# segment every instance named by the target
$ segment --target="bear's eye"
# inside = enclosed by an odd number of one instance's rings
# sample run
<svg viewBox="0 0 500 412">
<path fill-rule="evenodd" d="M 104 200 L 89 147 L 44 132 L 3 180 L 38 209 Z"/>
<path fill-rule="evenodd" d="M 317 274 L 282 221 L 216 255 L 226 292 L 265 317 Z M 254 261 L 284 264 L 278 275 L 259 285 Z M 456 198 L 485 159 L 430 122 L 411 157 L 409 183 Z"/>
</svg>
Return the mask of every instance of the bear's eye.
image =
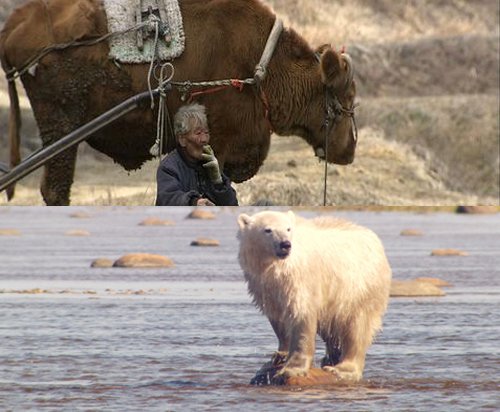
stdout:
<svg viewBox="0 0 500 412">
<path fill-rule="evenodd" d="M 288 229 L 287 227 L 287 232 L 290 232 L 291 230 L 290 226 Z"/>
<path fill-rule="evenodd" d="M 264 232 L 268 234 L 272 233 L 272 229 L 268 228 L 267 228 L 263 230 L 265 231 Z"/>
</svg>

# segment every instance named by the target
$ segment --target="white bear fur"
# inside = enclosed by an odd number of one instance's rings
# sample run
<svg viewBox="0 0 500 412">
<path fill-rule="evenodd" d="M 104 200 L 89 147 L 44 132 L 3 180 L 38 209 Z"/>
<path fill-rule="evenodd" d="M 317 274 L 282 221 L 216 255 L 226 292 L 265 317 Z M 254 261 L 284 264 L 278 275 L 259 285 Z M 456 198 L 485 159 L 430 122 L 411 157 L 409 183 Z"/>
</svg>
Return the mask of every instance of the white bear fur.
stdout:
<svg viewBox="0 0 500 412">
<path fill-rule="evenodd" d="M 279 374 L 283 377 L 305 375 L 312 365 L 315 348 L 315 337 L 317 332 L 326 343 L 326 353 L 323 368 L 337 375 L 339 379 L 357 381 L 361 379 L 364 368 L 366 352 L 376 334 L 381 328 L 383 315 L 387 308 L 391 279 L 391 270 L 381 242 L 375 233 L 368 229 L 343 220 L 325 217 L 308 220 L 289 212 L 264 211 L 251 216 L 242 213 L 238 219 L 240 244 L 239 261 L 248 285 L 248 290 L 255 304 L 268 318 L 279 340 L 278 352 L 288 352 L 287 361 Z M 291 245 L 288 256 L 282 256 L 287 253 L 286 241 Z"/>
</svg>

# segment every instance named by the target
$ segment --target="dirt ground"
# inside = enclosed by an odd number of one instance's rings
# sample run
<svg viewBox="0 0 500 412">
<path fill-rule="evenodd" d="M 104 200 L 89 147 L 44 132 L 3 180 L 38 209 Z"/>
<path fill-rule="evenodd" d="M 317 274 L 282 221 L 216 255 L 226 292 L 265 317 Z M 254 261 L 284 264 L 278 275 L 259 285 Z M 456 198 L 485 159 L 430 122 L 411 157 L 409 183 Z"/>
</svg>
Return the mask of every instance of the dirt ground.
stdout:
<svg viewBox="0 0 500 412">
<path fill-rule="evenodd" d="M 386 139 L 382 132 L 367 127 L 360 130 L 357 160 L 350 166 L 327 166 L 327 205 L 451 206 L 456 205 L 497 204 L 494 197 L 469 195 L 447 189 L 437 173 L 433 172 L 428 161 L 415 155 L 408 145 Z M 260 173 L 250 180 L 234 186 L 238 194 L 240 205 L 267 204 L 305 206 L 323 206 L 325 166 L 313 157 L 312 149 L 299 138 L 273 136 L 270 153 Z M 157 162 L 148 162 L 141 170 L 129 173 L 108 161 L 95 160 L 92 156 L 80 156 L 70 201 L 72 205 L 154 205 L 156 190 L 155 177 Z M 44 205 L 38 190 L 40 171 L 26 178 L 17 186 L 15 199 L 8 204 L 4 196 L 0 201 L 4 205 Z"/>
<path fill-rule="evenodd" d="M 328 42 L 338 47 L 346 46 L 355 63 L 360 106 L 358 110 L 359 144 L 354 164 L 347 166 L 327 166 L 327 205 L 417 205 L 500 204 L 499 141 L 499 3 L 495 0 L 464 2 L 460 0 L 394 2 L 389 0 L 313 0 L 267 0 L 277 14 L 315 46 Z M 313 155 L 313 150 L 297 137 L 273 136 L 270 153 L 259 173 L 251 180 L 235 186 L 242 206 L 258 202 L 282 205 L 323 205 L 325 167 Z M 156 161 L 149 162 L 139 171 L 128 173 L 84 144 L 81 148 L 72 194 L 72 205 L 154 205 Z M 43 205 L 38 189 L 40 171 L 18 183 L 14 205 Z M 4 79 L 0 79 L 0 162 L 8 162 L 7 125 L 7 104 Z M 27 101 L 23 99 L 23 156 L 38 148 L 39 140 L 25 138 L 38 134 Z M 5 17 L 19 0 L 7 0 L 0 5 L 0 24 Z M 0 205 L 6 205 L 5 197 L 1 194 Z"/>
</svg>

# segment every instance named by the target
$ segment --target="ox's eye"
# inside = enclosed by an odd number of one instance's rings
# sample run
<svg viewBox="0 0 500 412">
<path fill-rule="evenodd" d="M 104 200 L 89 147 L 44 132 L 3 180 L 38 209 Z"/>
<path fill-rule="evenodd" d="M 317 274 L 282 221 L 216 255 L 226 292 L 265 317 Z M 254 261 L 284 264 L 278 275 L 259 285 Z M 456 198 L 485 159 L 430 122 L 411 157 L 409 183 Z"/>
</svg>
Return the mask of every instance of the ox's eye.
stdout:
<svg viewBox="0 0 500 412">
<path fill-rule="evenodd" d="M 268 234 L 272 233 L 272 229 L 268 228 L 267 228 L 263 230 L 265 231 L 264 232 Z"/>
</svg>

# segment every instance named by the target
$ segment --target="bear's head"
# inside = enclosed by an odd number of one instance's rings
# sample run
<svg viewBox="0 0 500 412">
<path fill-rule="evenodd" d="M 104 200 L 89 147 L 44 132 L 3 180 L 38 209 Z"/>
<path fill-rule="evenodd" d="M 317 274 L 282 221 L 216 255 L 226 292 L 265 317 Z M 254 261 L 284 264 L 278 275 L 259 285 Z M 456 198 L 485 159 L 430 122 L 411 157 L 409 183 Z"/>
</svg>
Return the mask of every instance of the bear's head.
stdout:
<svg viewBox="0 0 500 412">
<path fill-rule="evenodd" d="M 291 211 L 286 213 L 270 211 L 264 211 L 251 216 L 242 213 L 238 218 L 239 230 L 238 237 L 242 246 L 250 248 L 262 258 L 274 258 L 285 259 L 290 255 L 292 248 L 292 243 L 295 221 L 295 214 Z"/>
</svg>

